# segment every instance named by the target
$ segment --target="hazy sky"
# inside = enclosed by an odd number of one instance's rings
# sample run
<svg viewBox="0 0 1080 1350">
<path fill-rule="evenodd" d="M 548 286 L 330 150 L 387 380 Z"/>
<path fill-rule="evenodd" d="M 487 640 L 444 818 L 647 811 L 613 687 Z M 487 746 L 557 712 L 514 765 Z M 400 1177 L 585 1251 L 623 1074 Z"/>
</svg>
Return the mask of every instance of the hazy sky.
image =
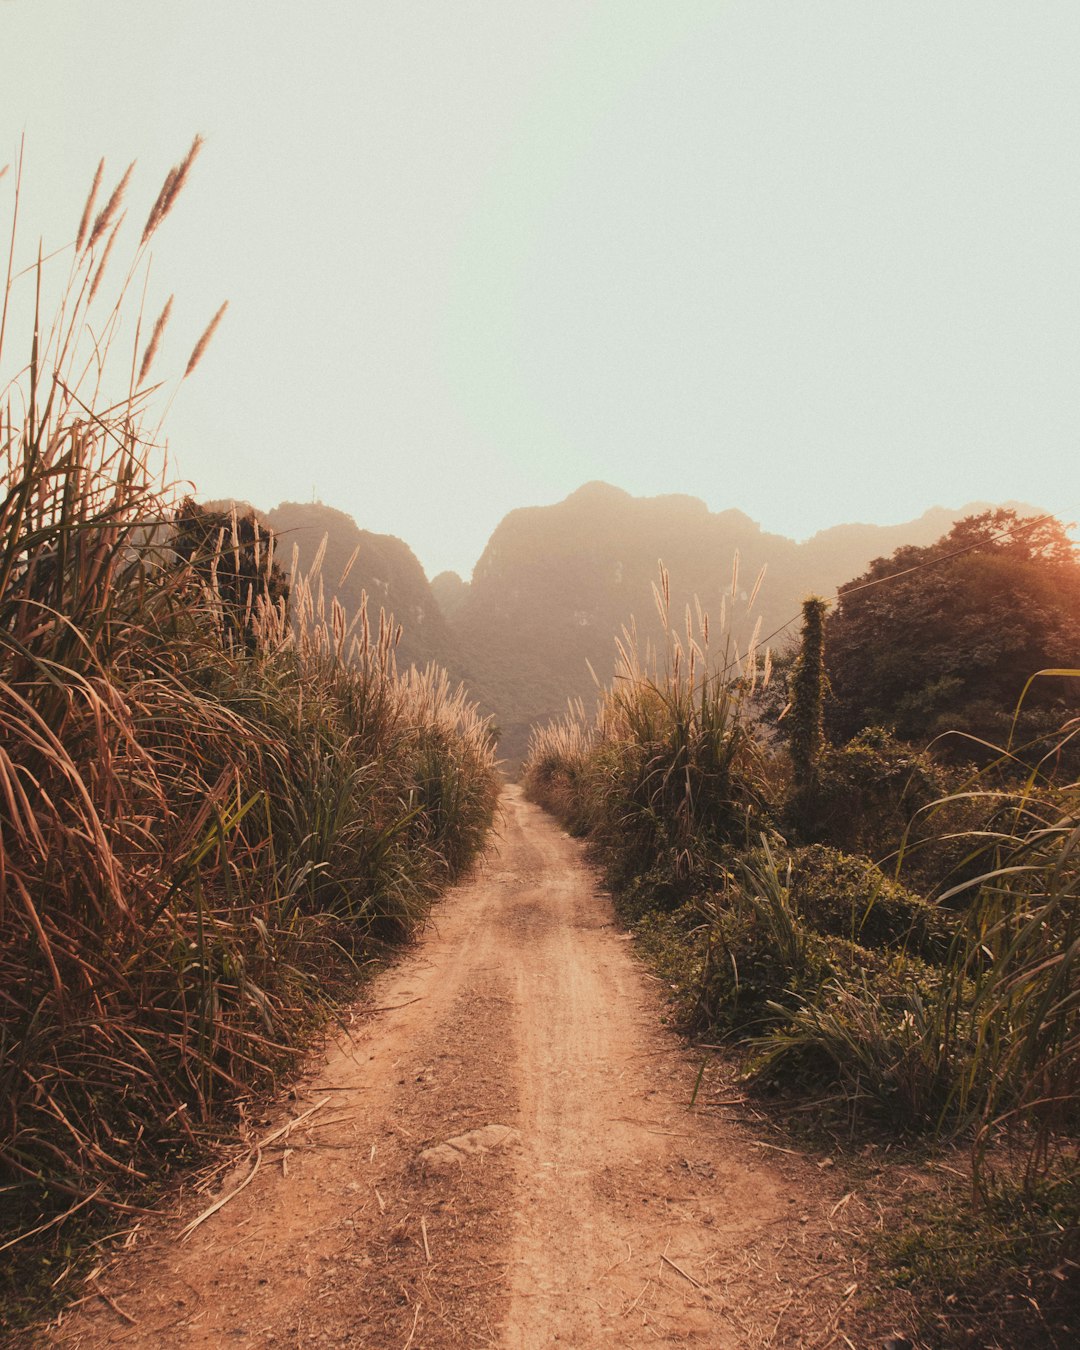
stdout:
<svg viewBox="0 0 1080 1350">
<path fill-rule="evenodd" d="M 196 335 L 224 297 L 232 305 L 206 360 L 178 396 L 167 423 L 173 466 L 206 496 L 237 495 L 263 506 L 314 495 L 355 515 L 361 525 L 405 537 L 428 570 L 470 571 L 495 523 L 512 507 L 558 500 L 588 479 L 604 478 L 638 494 L 686 491 L 799 538 L 840 520 L 895 521 L 974 498 L 1023 498 L 1075 519 L 1080 512 L 1080 7 L 1076 0 L 782 0 L 346 0 L 0 0 L 0 165 L 27 135 L 19 259 L 71 240 L 99 156 L 111 181 L 137 157 L 131 200 L 140 225 L 163 177 L 198 130 L 208 139 L 189 188 L 155 243 L 147 309 L 176 291 L 176 313 L 161 365 L 179 374 Z M 14 192 L 11 172 L 0 183 L 4 235 Z"/>
</svg>

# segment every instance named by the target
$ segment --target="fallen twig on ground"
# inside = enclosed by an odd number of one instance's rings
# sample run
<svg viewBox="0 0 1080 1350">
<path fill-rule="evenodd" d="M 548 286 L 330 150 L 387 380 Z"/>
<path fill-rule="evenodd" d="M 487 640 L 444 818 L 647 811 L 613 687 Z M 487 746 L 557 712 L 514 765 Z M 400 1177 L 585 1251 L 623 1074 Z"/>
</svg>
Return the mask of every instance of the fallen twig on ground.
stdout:
<svg viewBox="0 0 1080 1350">
<path fill-rule="evenodd" d="M 661 1254 L 661 1260 L 667 1264 L 684 1278 L 698 1289 L 704 1289 L 704 1286 L 684 1269 L 665 1254 Z"/>
<path fill-rule="evenodd" d="M 250 1184 L 261 1165 L 263 1149 L 285 1136 L 298 1124 L 311 1116 L 323 1107 L 332 1099 L 328 1095 L 299 1116 L 295 1117 L 253 1145 L 254 1164 L 245 1178 L 230 1192 L 212 1204 L 183 1229 L 179 1236 L 179 1241 L 183 1242 L 206 1220 L 225 1206 Z"/>
</svg>

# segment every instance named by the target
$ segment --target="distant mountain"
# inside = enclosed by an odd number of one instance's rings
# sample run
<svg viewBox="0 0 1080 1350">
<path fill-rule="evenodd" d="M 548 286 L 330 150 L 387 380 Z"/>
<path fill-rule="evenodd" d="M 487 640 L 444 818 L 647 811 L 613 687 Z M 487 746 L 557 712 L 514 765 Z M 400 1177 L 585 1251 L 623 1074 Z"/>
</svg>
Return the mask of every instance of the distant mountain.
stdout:
<svg viewBox="0 0 1080 1350">
<path fill-rule="evenodd" d="M 444 616 L 451 621 L 455 619 L 465 602 L 469 591 L 468 585 L 457 572 L 445 571 L 432 578 L 431 589 Z"/>
<path fill-rule="evenodd" d="M 711 615 L 715 636 L 722 604 L 736 617 L 735 636 L 746 643 L 749 625 L 742 622 L 748 596 L 762 567 L 767 567 L 751 619 L 762 616 L 762 638 L 782 628 L 774 641 L 783 645 L 798 629 L 789 625 L 808 593 L 832 594 L 839 585 L 864 571 L 873 558 L 890 555 L 900 544 L 929 544 L 948 531 L 954 520 L 987 508 L 976 502 L 957 511 L 935 508 L 914 521 L 898 526 L 844 525 L 823 531 L 802 543 L 767 532 L 738 509 L 713 513 L 697 498 L 675 495 L 639 499 L 607 484 L 593 482 L 554 506 L 514 510 L 496 527 L 464 596 L 456 593 L 452 627 L 459 640 L 463 671 L 473 692 L 495 712 L 504 732 L 503 750 L 511 760 L 522 754 L 531 723 L 565 712 L 568 697 L 593 701 L 595 687 L 588 665 L 606 682 L 613 673 L 615 636 L 635 616 L 642 638 L 658 636 L 659 627 L 652 589 L 662 559 L 670 578 L 672 616 L 680 630 L 685 606 L 696 598 Z M 736 603 L 722 600 L 731 590 L 735 552 L 740 556 Z"/>
<path fill-rule="evenodd" d="M 256 513 L 275 533 L 278 559 L 288 573 L 295 546 L 300 572 L 307 575 L 325 538 L 326 548 L 320 572 L 326 601 L 336 595 L 351 620 L 366 592 L 371 623 L 376 626 L 382 608 L 402 626 L 402 636 L 396 652 L 399 669 L 435 661 L 454 672 L 458 665 L 456 643 L 421 565 L 407 544 L 398 538 L 361 529 L 350 515 L 319 502 L 308 503 L 284 502 L 270 510 Z M 231 502 L 209 502 L 212 508 L 229 508 Z M 342 577 L 355 550 L 357 558 L 342 581 Z M 237 502 L 239 509 L 248 509 L 250 504 Z"/>
<path fill-rule="evenodd" d="M 475 569 L 471 584 L 446 571 L 429 583 L 415 555 L 400 539 L 363 530 L 347 514 L 320 503 L 284 503 L 260 516 L 277 532 L 279 556 L 286 567 L 295 544 L 302 569 L 308 570 L 324 537 L 328 540 L 321 574 L 326 594 L 337 594 L 350 616 L 366 591 L 373 619 L 383 607 L 403 626 L 398 666 L 438 661 L 494 716 L 503 733 L 501 748 L 512 768 L 524 753 L 531 725 L 563 713 L 571 697 L 592 701 L 596 690 L 588 666 L 606 683 L 614 671 L 615 638 L 635 617 L 641 638 L 655 639 L 660 629 L 652 589 L 662 559 L 670 578 L 671 612 L 679 629 L 686 605 L 697 599 L 712 618 L 714 650 L 722 607 L 735 616 L 734 635 L 745 644 L 747 599 L 761 568 L 767 568 L 751 617 L 762 616 L 761 637 L 782 646 L 796 634 L 801 600 L 810 593 L 827 595 L 903 544 L 926 545 L 945 535 L 957 519 L 989 509 L 985 502 L 956 509 L 935 508 L 913 521 L 893 526 L 846 524 L 827 529 L 800 543 L 766 531 L 740 510 L 710 512 L 703 501 L 679 494 L 639 499 L 612 485 L 593 481 L 556 505 L 515 509 L 497 526 Z M 736 602 L 730 600 L 735 553 L 739 558 Z M 1032 506 L 1006 502 L 1022 514 L 1039 514 Z M 356 547 L 358 558 L 344 581 L 339 580 Z"/>
</svg>

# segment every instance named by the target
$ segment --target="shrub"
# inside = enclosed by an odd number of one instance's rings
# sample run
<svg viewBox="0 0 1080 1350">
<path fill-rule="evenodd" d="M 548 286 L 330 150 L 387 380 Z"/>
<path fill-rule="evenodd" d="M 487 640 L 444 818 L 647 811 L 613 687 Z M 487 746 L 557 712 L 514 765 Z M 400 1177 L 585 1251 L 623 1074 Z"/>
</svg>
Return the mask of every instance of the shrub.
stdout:
<svg viewBox="0 0 1080 1350">
<path fill-rule="evenodd" d="M 699 989 L 695 998 L 700 1030 L 721 1029 L 746 1037 L 759 1033 L 769 1024 L 787 1018 L 806 994 L 812 994 L 832 972 L 826 945 L 803 924 L 791 904 L 790 891 L 774 869 L 743 864 L 741 879 L 731 878 L 725 888 L 701 900 L 698 907 L 703 923 L 704 950 Z"/>
<path fill-rule="evenodd" d="M 806 922 L 819 932 L 846 938 L 871 949 L 895 949 L 911 952 L 928 961 L 939 963 L 946 959 L 956 931 L 950 916 L 893 880 L 866 857 L 847 854 L 823 845 L 812 845 L 789 852 L 790 882 L 794 903 Z"/>
<path fill-rule="evenodd" d="M 785 814 L 792 837 L 806 843 L 825 843 L 844 851 L 882 858 L 897 851 L 907 835 L 909 823 L 915 815 L 946 793 L 946 778 L 927 753 L 906 747 L 881 728 L 868 728 L 842 747 L 831 747 L 823 751 L 815 778 L 792 792 Z"/>
</svg>

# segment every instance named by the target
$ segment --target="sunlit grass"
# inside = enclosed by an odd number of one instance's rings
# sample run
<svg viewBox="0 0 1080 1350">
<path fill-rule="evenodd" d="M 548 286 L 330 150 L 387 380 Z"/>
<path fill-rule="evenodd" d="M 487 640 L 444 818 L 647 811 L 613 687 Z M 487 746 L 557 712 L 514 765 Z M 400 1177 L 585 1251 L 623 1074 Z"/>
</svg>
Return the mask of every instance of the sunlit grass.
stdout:
<svg viewBox="0 0 1080 1350">
<path fill-rule="evenodd" d="M 131 265 L 110 299 L 105 298 L 127 175 L 99 209 L 100 172 L 80 225 L 68 282 L 51 322 L 41 313 L 41 263 L 34 278 L 39 297 L 25 366 L 5 391 L 0 431 L 0 1177 L 4 1216 L 0 1248 L 51 1228 L 67 1214 L 126 1208 L 153 1178 L 161 1158 L 197 1148 L 219 1113 L 252 1089 L 270 1086 L 349 971 L 384 940 L 413 932 L 437 890 L 465 870 L 485 841 L 495 807 L 494 748 L 488 725 L 440 671 L 398 673 L 393 619 L 326 603 L 319 570 L 281 582 L 270 537 L 227 517 L 190 548 L 179 500 L 165 485 L 150 417 L 151 379 L 169 306 L 136 343 L 121 400 L 104 398 L 121 313 L 154 233 L 171 209 L 199 144 L 163 185 Z M 191 352 L 184 378 L 198 365 L 220 312 Z"/>
<path fill-rule="evenodd" d="M 597 715 L 590 723 L 580 705 L 561 721 L 534 732 L 523 776 L 527 793 L 577 828 L 604 838 L 630 875 L 663 862 L 683 878 L 713 861 L 716 847 L 747 840 L 761 823 L 765 800 L 764 759 L 746 705 L 759 680 L 769 678 L 770 655 L 757 649 L 756 632 L 746 653 L 740 653 L 721 621 L 719 652 L 712 648 L 709 615 L 687 607 L 681 633 L 671 617 L 668 578 L 663 568 L 654 592 L 662 624 L 663 651 L 641 650 L 633 627 L 617 639 L 617 667 L 612 684 L 600 692 Z"/>
<path fill-rule="evenodd" d="M 758 735 L 745 701 L 756 680 L 753 653 L 740 663 L 729 647 L 720 663 L 706 657 L 707 621 L 687 619 L 686 639 L 672 634 L 663 579 L 657 594 L 668 642 L 662 660 L 640 657 L 627 637 L 619 643 L 620 671 L 590 720 L 580 708 L 534 736 L 524 776 L 528 793 L 599 845 L 618 893 L 634 915 L 677 910 L 679 921 L 663 925 L 669 942 L 685 943 L 684 1013 L 695 1031 L 717 1030 L 753 1043 L 758 1078 L 840 1090 L 856 1113 L 870 1113 L 901 1127 L 977 1139 L 980 1158 L 1005 1137 L 1025 1149 L 1032 1177 L 1046 1169 L 1057 1150 L 1073 1148 L 1080 1119 L 1080 895 L 1080 786 L 1063 773 L 1079 728 L 1070 722 L 1040 747 L 1007 747 L 954 791 L 924 806 L 907 832 L 891 795 L 876 794 L 873 780 L 848 811 L 893 813 L 869 824 L 868 835 L 884 843 L 883 867 L 920 860 L 915 872 L 931 901 L 907 890 L 867 859 L 823 845 L 798 847 L 799 821 L 826 817 L 808 797 L 826 788 L 792 780 L 785 751 Z M 885 768 L 902 750 L 885 737 L 877 753 Z M 853 835 L 848 818 L 835 822 L 844 841 Z M 916 771 L 925 757 L 907 756 Z"/>
</svg>

